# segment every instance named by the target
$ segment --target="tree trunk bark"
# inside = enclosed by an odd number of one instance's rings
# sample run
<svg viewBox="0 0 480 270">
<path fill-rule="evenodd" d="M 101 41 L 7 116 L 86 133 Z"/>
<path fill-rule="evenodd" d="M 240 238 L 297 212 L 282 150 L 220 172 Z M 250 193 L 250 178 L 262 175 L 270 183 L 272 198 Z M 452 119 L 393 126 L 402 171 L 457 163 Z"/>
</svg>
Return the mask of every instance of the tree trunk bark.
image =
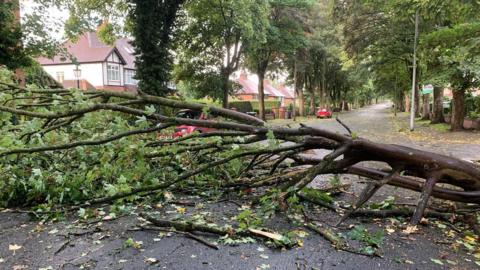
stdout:
<svg viewBox="0 0 480 270">
<path fill-rule="evenodd" d="M 463 130 L 463 124 L 465 116 L 465 89 L 459 89 L 457 90 L 455 89 L 451 92 L 453 92 L 453 105 L 451 121 L 451 130 L 454 131 Z"/>
<path fill-rule="evenodd" d="M 259 78 L 258 89 L 259 99 L 258 97 L 259 105 L 259 117 L 263 120 L 265 121 L 266 120 L 265 116 L 265 112 L 264 93 L 264 78 L 265 74 L 261 72 L 257 72 L 259 73 L 257 74 Z"/>
<path fill-rule="evenodd" d="M 313 88 L 311 88 L 310 95 L 311 93 L 310 102 L 309 111 L 309 115 L 314 115 L 315 113 L 315 92 Z"/>
<path fill-rule="evenodd" d="M 305 79 L 304 74 L 301 73 L 297 71 L 298 72 L 295 87 L 296 96 L 297 96 L 299 103 L 297 103 L 299 106 L 299 116 L 305 116 L 304 111 L 305 107 L 305 103 L 303 90 L 303 86 L 305 82 Z M 296 116 L 296 112 L 294 112 L 295 114 Z"/>
<path fill-rule="evenodd" d="M 445 121 L 443 111 L 443 88 L 441 87 L 434 87 L 433 98 L 433 110 L 432 115 L 431 124 L 444 123 Z"/>
<path fill-rule="evenodd" d="M 15 79 L 18 84 L 22 87 L 26 87 L 25 74 L 22 68 L 16 68 L 14 72 Z M 21 24 L 20 5 L 19 0 L 13 0 L 5 2 L 12 2 L 14 8 L 13 12 L 15 19 L 18 23 L 18 25 L 22 25 Z M 19 40 L 18 47 L 23 47 L 23 43 Z"/>
<path fill-rule="evenodd" d="M 429 120 L 430 118 L 430 114 L 429 99 L 430 95 L 428 94 L 424 94 L 422 97 L 422 102 L 423 106 L 422 111 L 422 120 Z"/>
<path fill-rule="evenodd" d="M 224 73 L 223 76 L 223 94 L 222 107 L 224 108 L 228 108 L 228 96 L 230 91 L 229 90 L 229 74 Z"/>
<path fill-rule="evenodd" d="M 320 89 L 319 100 L 319 107 L 324 108 L 325 106 L 325 90 L 323 89 L 323 85 Z"/>
<path fill-rule="evenodd" d="M 305 108 L 305 103 L 303 89 L 301 88 L 299 88 L 297 94 L 298 94 L 299 102 L 299 116 L 305 116 L 305 112 L 304 114 Z"/>
<path fill-rule="evenodd" d="M 414 105 L 415 107 L 414 106 L 415 112 L 415 117 L 420 117 L 420 98 L 419 89 L 418 85 L 416 85 L 415 90 L 415 101 Z"/>
<path fill-rule="evenodd" d="M 405 104 L 404 102 L 405 106 L 403 111 L 402 109 L 403 112 L 408 112 L 410 108 L 411 104 L 411 99 L 410 95 L 406 94 L 408 95 L 405 95 Z"/>
</svg>

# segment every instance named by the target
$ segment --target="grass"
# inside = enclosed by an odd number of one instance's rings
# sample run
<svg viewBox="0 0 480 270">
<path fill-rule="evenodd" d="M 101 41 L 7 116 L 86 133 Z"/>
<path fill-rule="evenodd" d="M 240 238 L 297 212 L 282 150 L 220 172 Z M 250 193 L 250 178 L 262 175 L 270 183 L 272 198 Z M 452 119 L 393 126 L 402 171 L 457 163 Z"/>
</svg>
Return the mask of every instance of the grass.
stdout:
<svg viewBox="0 0 480 270">
<path fill-rule="evenodd" d="M 421 118 L 416 118 L 416 120 L 415 122 L 417 126 L 430 128 L 438 132 L 449 132 L 450 130 L 450 125 L 445 123 L 431 124 L 430 125 L 430 120 L 421 120 Z"/>
<path fill-rule="evenodd" d="M 307 122 L 317 121 L 317 119 L 315 117 L 311 116 L 309 117 L 296 117 L 296 121 L 293 121 L 293 119 L 279 119 L 269 120 L 267 121 L 267 125 L 272 126 L 278 126 L 293 125 L 297 125 L 300 123 L 309 123 Z M 318 121 L 321 121 L 326 119 L 318 119 Z"/>
<path fill-rule="evenodd" d="M 439 123 L 437 124 L 431 124 L 430 127 L 435 130 L 441 132 L 449 132 L 451 127 L 449 124 L 443 123 Z"/>
</svg>

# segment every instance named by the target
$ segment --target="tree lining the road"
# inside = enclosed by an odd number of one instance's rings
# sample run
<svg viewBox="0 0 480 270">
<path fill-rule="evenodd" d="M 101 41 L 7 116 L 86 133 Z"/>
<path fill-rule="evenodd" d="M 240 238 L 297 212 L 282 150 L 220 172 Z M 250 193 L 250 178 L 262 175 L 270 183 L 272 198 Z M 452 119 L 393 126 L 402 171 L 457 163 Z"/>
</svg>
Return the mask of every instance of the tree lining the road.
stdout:
<svg viewBox="0 0 480 270">
<path fill-rule="evenodd" d="M 413 19 L 416 9 L 420 14 L 420 48 L 418 78 L 415 88 L 418 93 L 422 84 L 433 84 L 436 88 L 433 105 L 435 114 L 432 123 L 444 122 L 441 113 L 443 106 L 439 89 L 449 87 L 453 88 L 453 115 L 451 123 L 451 130 L 463 129 L 463 121 L 465 114 L 464 94 L 475 87 L 478 80 L 478 75 L 473 67 L 478 61 L 478 54 L 475 49 L 478 44 L 478 33 L 473 29 L 478 21 L 479 4 L 471 1 L 379 1 L 375 0 L 353 1 L 346 1 L 338 1 L 336 10 L 340 22 L 343 26 L 345 49 L 359 66 L 363 65 L 372 72 L 374 87 L 378 95 L 386 94 L 393 98 L 398 108 L 404 110 L 405 99 L 410 91 L 413 55 Z M 420 106 L 416 103 L 415 108 L 418 116 Z M 416 101 L 420 100 L 420 94 L 416 93 Z"/>
</svg>

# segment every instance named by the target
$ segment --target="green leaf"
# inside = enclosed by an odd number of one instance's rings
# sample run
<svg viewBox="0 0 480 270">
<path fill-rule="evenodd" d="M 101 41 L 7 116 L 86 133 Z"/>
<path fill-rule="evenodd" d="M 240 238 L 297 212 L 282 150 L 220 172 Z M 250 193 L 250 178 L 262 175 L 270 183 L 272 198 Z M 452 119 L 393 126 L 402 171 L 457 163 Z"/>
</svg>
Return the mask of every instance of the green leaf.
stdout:
<svg viewBox="0 0 480 270">
<path fill-rule="evenodd" d="M 154 105 L 149 105 L 151 106 L 147 106 L 145 110 L 146 114 L 150 116 L 151 115 L 153 115 L 156 111 L 156 109 Z"/>
</svg>

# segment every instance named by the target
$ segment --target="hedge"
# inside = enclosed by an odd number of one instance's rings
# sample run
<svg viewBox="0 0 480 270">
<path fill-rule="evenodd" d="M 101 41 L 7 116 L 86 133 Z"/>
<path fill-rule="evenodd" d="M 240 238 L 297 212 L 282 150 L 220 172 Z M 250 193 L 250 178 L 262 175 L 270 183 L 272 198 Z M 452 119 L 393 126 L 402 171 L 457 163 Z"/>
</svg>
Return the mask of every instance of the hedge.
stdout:
<svg viewBox="0 0 480 270">
<path fill-rule="evenodd" d="M 236 108 L 238 111 L 243 112 L 250 112 L 254 111 L 258 112 L 259 110 L 259 101 L 257 100 L 253 100 L 251 101 L 235 101 L 229 102 L 229 108 Z M 265 109 L 268 114 L 270 112 L 272 108 L 276 108 L 280 107 L 280 101 L 264 101 L 265 105 Z"/>
<path fill-rule="evenodd" d="M 472 118 L 478 118 L 480 115 L 480 96 L 472 97 L 474 96 L 468 95 L 467 94 L 465 101 L 465 108 L 467 116 L 467 117 Z"/>
</svg>

